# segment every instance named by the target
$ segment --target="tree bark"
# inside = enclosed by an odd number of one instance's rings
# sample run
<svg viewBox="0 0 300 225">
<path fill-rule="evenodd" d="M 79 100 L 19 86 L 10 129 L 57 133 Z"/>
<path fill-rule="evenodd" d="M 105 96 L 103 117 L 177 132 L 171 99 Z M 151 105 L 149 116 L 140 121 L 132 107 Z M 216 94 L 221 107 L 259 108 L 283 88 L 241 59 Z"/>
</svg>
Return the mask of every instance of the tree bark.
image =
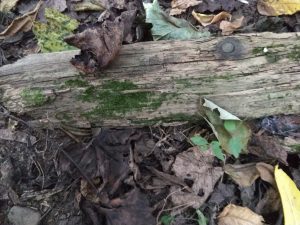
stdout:
<svg viewBox="0 0 300 225">
<path fill-rule="evenodd" d="M 69 61 L 78 51 L 29 55 L 13 64 L 0 67 L 0 101 L 9 111 L 17 113 L 25 113 L 37 120 L 68 124 L 80 127 L 91 126 L 117 126 L 148 125 L 163 122 L 177 122 L 197 119 L 200 98 L 207 98 L 223 108 L 241 118 L 256 118 L 269 115 L 282 114 L 300 114 L 300 46 L 299 33 L 262 33 L 258 34 L 242 34 L 229 37 L 220 37 L 203 40 L 179 41 L 164 41 L 139 43 L 123 46 L 120 54 L 110 66 L 95 74 L 82 74 L 73 67 Z"/>
</svg>

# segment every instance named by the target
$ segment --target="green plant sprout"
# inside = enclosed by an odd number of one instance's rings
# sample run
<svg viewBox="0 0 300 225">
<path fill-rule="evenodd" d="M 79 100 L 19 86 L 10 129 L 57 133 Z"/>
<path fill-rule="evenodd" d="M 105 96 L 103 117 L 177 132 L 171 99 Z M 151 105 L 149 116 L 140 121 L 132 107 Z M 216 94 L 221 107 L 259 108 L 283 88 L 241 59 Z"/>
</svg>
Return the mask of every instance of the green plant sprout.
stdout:
<svg viewBox="0 0 300 225">
<path fill-rule="evenodd" d="M 194 136 L 190 139 L 193 144 L 199 147 L 200 150 L 205 151 L 211 149 L 213 154 L 219 159 L 223 161 L 225 161 L 225 158 L 220 145 L 219 141 L 211 141 L 210 143 L 204 138 L 198 135 L 197 135 L 195 136 Z"/>
</svg>

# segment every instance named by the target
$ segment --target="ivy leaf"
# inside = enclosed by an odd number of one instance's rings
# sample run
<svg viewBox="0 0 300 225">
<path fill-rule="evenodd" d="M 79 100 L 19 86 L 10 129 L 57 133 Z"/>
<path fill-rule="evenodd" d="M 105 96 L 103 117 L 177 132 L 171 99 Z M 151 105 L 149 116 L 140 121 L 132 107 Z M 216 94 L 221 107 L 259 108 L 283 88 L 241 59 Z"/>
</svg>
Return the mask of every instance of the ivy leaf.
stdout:
<svg viewBox="0 0 300 225">
<path fill-rule="evenodd" d="M 217 141 L 212 141 L 210 144 L 213 154 L 219 159 L 223 161 L 225 161 L 225 159 L 224 155 L 220 146 L 220 143 Z"/>
<path fill-rule="evenodd" d="M 191 142 L 195 145 L 196 145 L 201 149 L 199 150 L 203 150 L 204 151 L 208 149 L 208 141 L 204 138 L 200 136 L 195 136 L 191 138 Z"/>
<path fill-rule="evenodd" d="M 192 25 L 185 20 L 176 18 L 168 15 L 161 9 L 157 0 L 154 0 L 152 4 L 150 3 L 143 3 L 146 11 L 146 23 L 152 23 L 153 26 L 151 30 L 154 40 L 170 40 L 174 39 L 181 40 L 196 39 L 209 37 L 210 35 L 209 31 L 203 32 L 197 31 Z"/>
<path fill-rule="evenodd" d="M 196 212 L 198 219 L 197 217 L 197 221 L 198 225 L 207 225 L 208 220 L 207 219 L 202 212 L 198 209 L 197 208 Z"/>
</svg>

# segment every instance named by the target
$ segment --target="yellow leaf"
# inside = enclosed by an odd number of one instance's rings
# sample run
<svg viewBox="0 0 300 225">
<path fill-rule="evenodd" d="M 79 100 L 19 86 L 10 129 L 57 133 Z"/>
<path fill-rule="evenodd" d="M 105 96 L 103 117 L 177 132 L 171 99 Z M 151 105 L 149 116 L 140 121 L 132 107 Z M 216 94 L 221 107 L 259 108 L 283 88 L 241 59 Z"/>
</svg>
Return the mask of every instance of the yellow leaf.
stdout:
<svg viewBox="0 0 300 225">
<path fill-rule="evenodd" d="M 227 19 L 230 20 L 231 18 L 231 14 L 224 11 L 221 12 L 216 15 L 211 14 L 207 14 L 197 13 L 194 11 L 193 10 L 192 14 L 195 19 L 203 26 L 207 26 L 211 24 L 218 23 L 216 22 L 222 21 Z"/>
<path fill-rule="evenodd" d="M 282 203 L 283 208 L 285 225 L 299 225 L 300 223 L 300 192 L 293 181 L 291 179 L 283 170 L 278 168 L 278 164 L 275 168 L 275 178 L 280 195 Z"/>
<path fill-rule="evenodd" d="M 257 4 L 257 8 L 260 14 L 270 16 L 289 15 L 295 14 L 298 11 L 300 11 L 300 1 L 298 0 L 259 0 Z"/>
</svg>

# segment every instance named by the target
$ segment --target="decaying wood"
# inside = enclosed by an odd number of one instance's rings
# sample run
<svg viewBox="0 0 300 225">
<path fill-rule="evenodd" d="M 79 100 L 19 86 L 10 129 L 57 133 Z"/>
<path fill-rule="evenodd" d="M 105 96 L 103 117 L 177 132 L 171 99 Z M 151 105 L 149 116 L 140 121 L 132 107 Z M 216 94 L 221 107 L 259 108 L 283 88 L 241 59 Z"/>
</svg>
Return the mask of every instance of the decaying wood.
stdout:
<svg viewBox="0 0 300 225">
<path fill-rule="evenodd" d="M 119 126 L 152 124 L 160 121 L 165 122 L 188 120 L 194 118 L 198 110 L 200 97 L 205 97 L 239 117 L 248 118 L 254 118 L 277 114 L 300 114 L 300 46 L 299 33 L 286 33 L 282 34 L 262 33 L 237 35 L 233 37 L 240 42 L 241 48 L 238 53 L 229 59 L 220 54 L 220 44 L 225 37 L 213 38 L 205 40 L 181 41 L 167 41 L 140 43 L 123 46 L 119 56 L 109 67 L 98 74 L 82 75 L 68 62 L 78 51 L 31 55 L 14 63 L 0 68 L 0 100 L 5 107 L 12 112 L 21 113 L 26 113 L 36 119 L 46 119 L 51 121 L 75 124 L 82 127 L 85 122 L 91 123 L 95 126 Z"/>
</svg>

